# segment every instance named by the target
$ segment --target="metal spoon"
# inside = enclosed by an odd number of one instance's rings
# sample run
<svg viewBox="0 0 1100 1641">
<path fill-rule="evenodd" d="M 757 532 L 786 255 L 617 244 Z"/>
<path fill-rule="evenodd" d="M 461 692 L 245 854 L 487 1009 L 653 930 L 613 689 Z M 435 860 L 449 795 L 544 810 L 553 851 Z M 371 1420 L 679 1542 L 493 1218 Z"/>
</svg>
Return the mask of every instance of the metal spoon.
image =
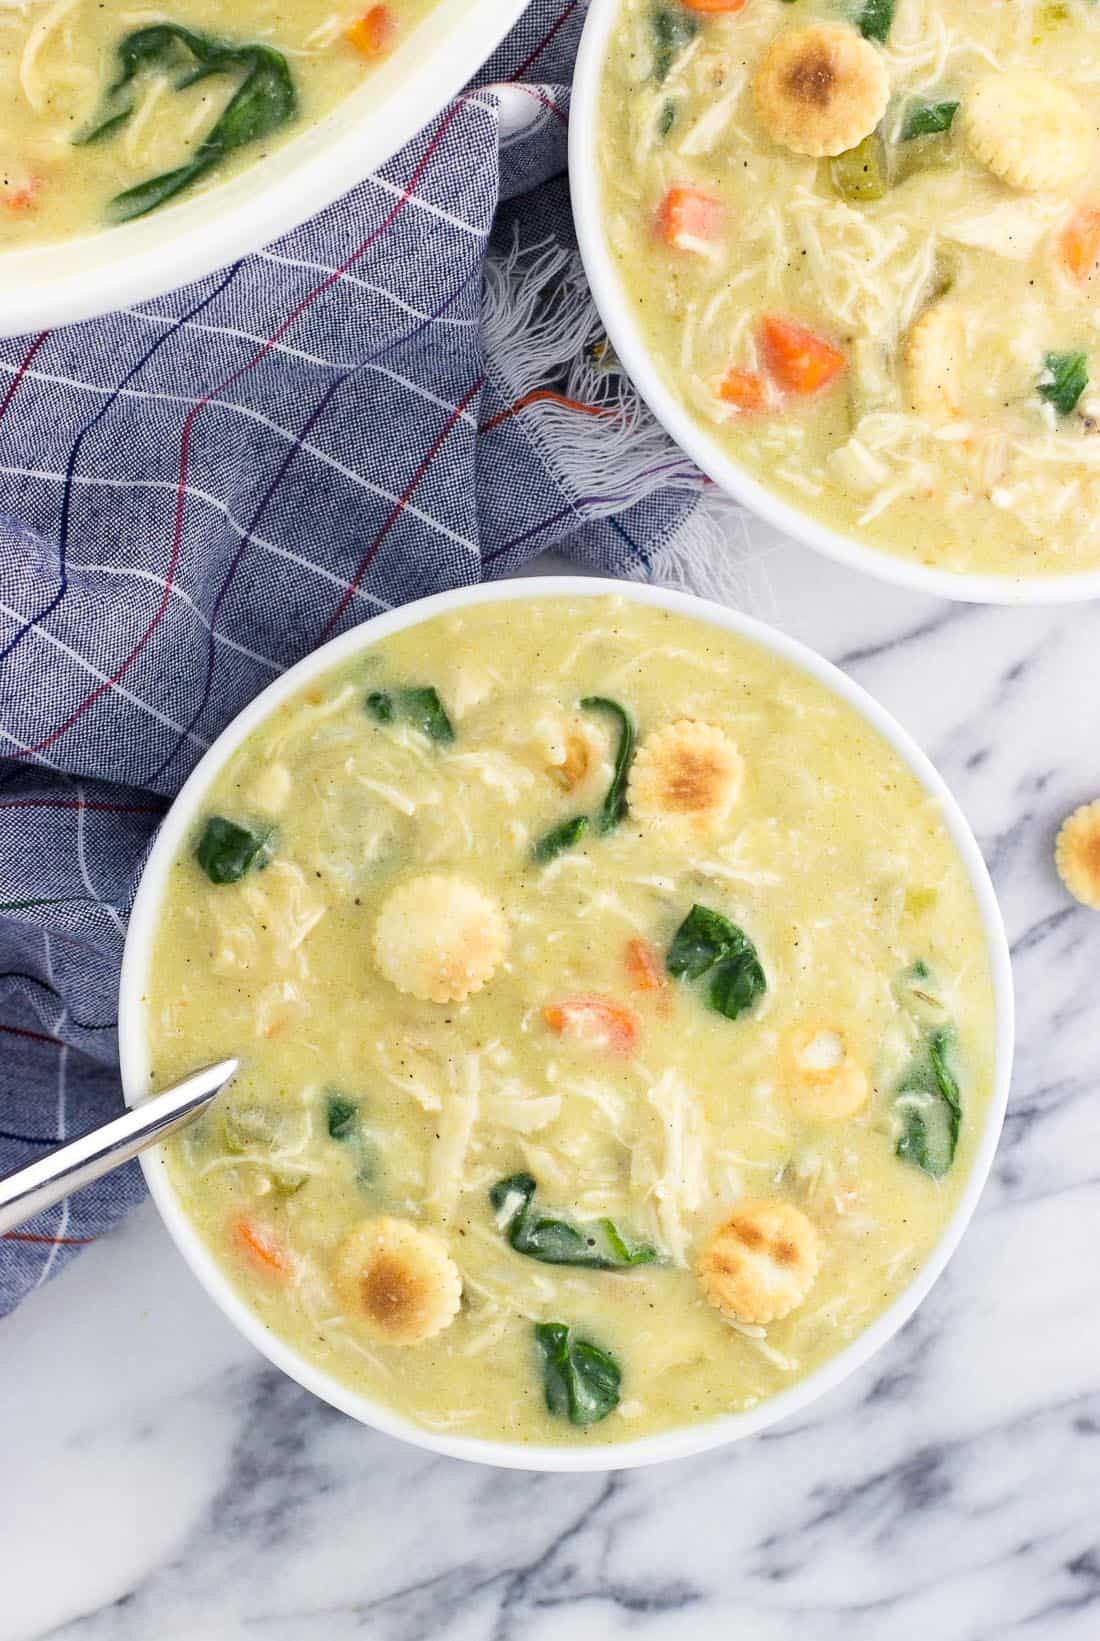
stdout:
<svg viewBox="0 0 1100 1641">
<path fill-rule="evenodd" d="M 201 1115 L 238 1069 L 238 1061 L 231 1058 L 201 1069 L 181 1083 L 157 1095 L 73 1141 L 61 1145 L 26 1166 L 0 1178 L 0 1236 L 66 1197 L 105 1175 L 152 1144 L 181 1129 Z"/>
</svg>

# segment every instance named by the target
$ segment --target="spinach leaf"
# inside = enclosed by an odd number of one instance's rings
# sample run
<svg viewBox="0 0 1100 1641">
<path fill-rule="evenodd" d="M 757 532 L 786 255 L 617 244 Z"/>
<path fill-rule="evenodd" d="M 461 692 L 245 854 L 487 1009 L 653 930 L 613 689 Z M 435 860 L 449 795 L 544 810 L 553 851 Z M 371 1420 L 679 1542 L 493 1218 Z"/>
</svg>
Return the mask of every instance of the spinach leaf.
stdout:
<svg viewBox="0 0 1100 1641">
<path fill-rule="evenodd" d="M 659 85 L 665 81 L 677 56 L 694 37 L 698 28 L 697 21 L 679 6 L 658 5 L 651 14 L 651 24 L 654 40 L 653 53 L 654 59 L 653 78 Z"/>
<path fill-rule="evenodd" d="M 606 1218 L 579 1225 L 563 1217 L 556 1217 L 536 1212 L 533 1201 L 537 1187 L 533 1175 L 520 1173 L 498 1181 L 490 1190 L 490 1202 L 496 1215 L 507 1214 L 500 1226 L 516 1252 L 544 1263 L 576 1266 L 604 1270 L 622 1269 L 656 1262 L 657 1249 L 645 1244 L 633 1244 L 626 1239 L 612 1220 Z"/>
<path fill-rule="evenodd" d="M 240 83 L 224 110 L 198 146 L 190 161 L 121 193 L 110 202 L 111 216 L 120 223 L 147 213 L 193 184 L 236 150 L 266 137 L 296 116 L 298 99 L 286 57 L 264 44 L 233 44 L 168 22 L 136 30 L 123 38 L 115 49 L 119 72 L 107 92 L 96 125 L 79 141 L 84 144 L 99 142 L 114 134 L 133 115 L 136 99 L 135 81 L 144 71 L 181 69 L 175 88 L 180 91 L 214 75 L 240 76 Z"/>
<path fill-rule="evenodd" d="M 754 950 L 750 948 L 720 960 L 714 971 L 708 989 L 708 1004 L 712 1009 L 730 1019 L 734 1019 L 753 1006 L 758 997 L 766 991 L 766 977 Z"/>
<path fill-rule="evenodd" d="M 925 959 L 919 958 L 897 976 L 894 989 L 899 1001 L 916 1019 L 938 1024 L 942 1022 L 947 1013 L 941 984 Z"/>
<path fill-rule="evenodd" d="M 1060 414 L 1067 415 L 1073 411 L 1089 380 L 1087 357 L 1084 352 L 1076 351 L 1064 354 L 1049 352 L 1045 355 L 1044 370 L 1038 389 L 1040 397 L 1053 405 Z"/>
<path fill-rule="evenodd" d="M 675 123 L 677 116 L 677 106 L 674 100 L 669 97 L 663 105 L 657 121 L 657 132 L 660 137 L 666 137 Z"/>
<path fill-rule="evenodd" d="M 752 950 L 743 932 L 722 915 L 696 903 L 676 932 L 666 958 L 667 971 L 674 977 L 694 980 L 708 971 L 720 959 Z"/>
<path fill-rule="evenodd" d="M 574 846 L 587 830 L 589 822 L 587 815 L 577 815 L 543 834 L 532 847 L 532 859 L 541 864 L 551 861 L 564 851 Z"/>
<path fill-rule="evenodd" d="M 435 688 L 430 686 L 415 686 L 394 691 L 372 691 L 366 698 L 367 711 L 380 723 L 407 722 L 430 739 L 440 743 L 450 743 L 455 739 L 454 730 Z"/>
<path fill-rule="evenodd" d="M 387 692 L 379 691 L 369 693 L 366 699 L 367 709 L 376 720 L 381 723 L 392 723 L 396 717 L 396 713 L 393 696 Z"/>
<path fill-rule="evenodd" d="M 893 20 L 895 8 L 895 0 L 864 0 L 857 22 L 860 33 L 867 39 L 881 43 L 885 42 Z"/>
<path fill-rule="evenodd" d="M 326 1124 L 329 1137 L 351 1149 L 356 1159 L 356 1182 L 362 1186 L 371 1186 L 376 1183 L 379 1171 L 376 1148 L 362 1128 L 360 1105 L 339 1092 L 329 1091 L 326 1102 Z"/>
<path fill-rule="evenodd" d="M 678 928 L 666 957 L 666 969 L 677 979 L 695 980 L 708 973 L 712 975 L 707 990 L 708 1007 L 733 1020 L 750 1008 L 767 989 L 766 977 L 752 942 L 743 931 L 722 915 L 696 903 Z"/>
<path fill-rule="evenodd" d="M 580 699 L 580 707 L 585 710 L 602 710 L 616 719 L 619 727 L 619 742 L 614 765 L 613 777 L 597 816 L 597 824 L 600 832 L 607 833 L 613 830 L 626 815 L 627 807 L 625 794 L 628 772 L 634 754 L 635 738 L 635 727 L 627 711 L 616 701 L 600 696 L 590 696 Z"/>
<path fill-rule="evenodd" d="M 647 1244 L 628 1242 L 612 1219 L 603 1217 L 597 1223 L 605 1238 L 609 1249 L 614 1259 L 614 1264 L 607 1268 L 628 1268 L 639 1265 L 654 1263 L 658 1260 L 657 1249 Z"/>
<path fill-rule="evenodd" d="M 618 1406 L 622 1371 L 613 1357 L 590 1342 L 573 1336 L 569 1327 L 562 1323 L 542 1323 L 535 1326 L 535 1337 L 541 1360 L 547 1409 L 555 1416 L 566 1418 L 576 1426 L 585 1427 L 600 1421 Z"/>
<path fill-rule="evenodd" d="M 908 110 L 901 132 L 901 141 L 909 141 L 917 137 L 945 132 L 950 129 L 959 105 L 958 100 L 935 103 L 917 103 Z"/>
<path fill-rule="evenodd" d="M 195 851 L 195 858 L 212 883 L 220 885 L 236 882 L 253 867 L 260 869 L 270 860 L 271 830 L 258 833 L 220 816 L 211 816 L 207 820 Z"/>
<path fill-rule="evenodd" d="M 929 1033 L 922 1047 L 896 1091 L 896 1106 L 903 1126 L 895 1149 L 898 1157 L 938 1179 L 948 1171 L 954 1158 L 961 1123 L 962 1109 L 959 1086 L 948 1062 L 953 1033 L 947 1028 L 940 1028 Z"/>
<path fill-rule="evenodd" d="M 330 1137 L 340 1141 L 347 1140 L 359 1130 L 359 1109 L 358 1104 L 337 1093 L 329 1093 L 327 1100 L 327 1130 Z"/>
</svg>

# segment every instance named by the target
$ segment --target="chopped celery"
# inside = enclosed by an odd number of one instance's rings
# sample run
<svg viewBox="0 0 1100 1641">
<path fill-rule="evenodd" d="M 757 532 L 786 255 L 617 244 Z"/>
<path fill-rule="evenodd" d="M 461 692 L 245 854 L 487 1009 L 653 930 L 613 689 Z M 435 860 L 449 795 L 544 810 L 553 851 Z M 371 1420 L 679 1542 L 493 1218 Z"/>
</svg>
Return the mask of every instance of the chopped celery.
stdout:
<svg viewBox="0 0 1100 1641">
<path fill-rule="evenodd" d="M 227 1150 L 238 1154 L 253 1150 L 270 1150 L 277 1142 L 281 1125 L 281 1114 L 277 1108 L 253 1102 L 245 1103 L 226 1103 L 222 1112 L 222 1122 L 224 1143 Z"/>
<path fill-rule="evenodd" d="M 830 172 L 834 188 L 841 198 L 854 203 L 868 202 L 880 199 L 889 191 L 890 184 L 887 154 L 880 131 L 876 130 L 855 147 L 834 157 L 830 165 Z"/>
<path fill-rule="evenodd" d="M 902 141 L 895 152 L 895 176 L 898 183 L 903 182 L 915 175 L 944 167 L 952 161 L 955 151 L 955 145 L 949 128 L 912 136 Z"/>
</svg>

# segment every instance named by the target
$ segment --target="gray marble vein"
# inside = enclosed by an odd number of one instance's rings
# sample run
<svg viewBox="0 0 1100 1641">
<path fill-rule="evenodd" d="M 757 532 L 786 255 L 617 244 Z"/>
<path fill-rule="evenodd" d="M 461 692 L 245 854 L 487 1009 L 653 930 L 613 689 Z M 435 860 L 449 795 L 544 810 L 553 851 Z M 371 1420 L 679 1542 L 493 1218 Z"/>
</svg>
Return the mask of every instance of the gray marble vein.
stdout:
<svg viewBox="0 0 1100 1641">
<path fill-rule="evenodd" d="M 641 1472 L 567 1477 L 495 1471 L 433 1457 L 360 1428 L 301 1391 L 255 1356 L 198 1291 L 148 1207 L 0 1327 L 2 1526 L 0 1534 L 0 1641 L 423 1641 L 974 1641 L 1098 1641 L 1100 1629 L 1100 1044 L 1097 1027 L 1100 918 L 1069 903 L 1051 867 L 1052 836 L 1067 809 L 1100 792 L 1100 606 L 1035 611 L 951 606 L 868 582 L 751 526 L 734 567 L 739 600 L 837 659 L 899 716 L 940 767 L 962 802 L 994 873 L 1014 951 L 1020 1039 L 1012 1102 L 1001 1148 L 975 1223 L 945 1276 L 904 1332 L 858 1374 L 798 1419 L 720 1453 Z M 694 580 L 705 589 L 720 567 L 699 565 Z"/>
</svg>

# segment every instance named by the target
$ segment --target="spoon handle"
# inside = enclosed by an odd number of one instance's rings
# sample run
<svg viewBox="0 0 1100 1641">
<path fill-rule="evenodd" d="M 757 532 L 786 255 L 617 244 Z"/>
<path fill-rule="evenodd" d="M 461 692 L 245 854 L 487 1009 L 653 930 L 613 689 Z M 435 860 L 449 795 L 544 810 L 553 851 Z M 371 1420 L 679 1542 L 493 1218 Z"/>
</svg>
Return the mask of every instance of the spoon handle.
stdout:
<svg viewBox="0 0 1100 1641">
<path fill-rule="evenodd" d="M 228 1059 L 200 1070 L 176 1086 L 150 1098 L 116 1118 L 56 1148 L 26 1166 L 0 1178 L 0 1235 L 7 1233 L 45 1209 L 123 1164 L 148 1146 L 183 1127 L 200 1116 L 237 1070 L 238 1060 Z"/>
</svg>

